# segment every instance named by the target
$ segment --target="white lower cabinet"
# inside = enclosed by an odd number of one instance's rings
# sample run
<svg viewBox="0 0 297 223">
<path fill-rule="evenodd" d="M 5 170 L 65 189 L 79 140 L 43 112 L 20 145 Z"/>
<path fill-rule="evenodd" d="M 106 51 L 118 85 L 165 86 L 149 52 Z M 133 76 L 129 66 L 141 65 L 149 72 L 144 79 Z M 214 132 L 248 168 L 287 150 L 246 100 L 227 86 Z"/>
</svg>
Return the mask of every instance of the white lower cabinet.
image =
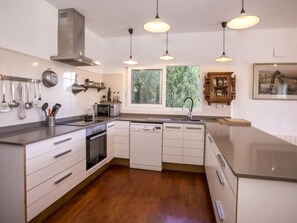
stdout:
<svg viewBox="0 0 297 223">
<path fill-rule="evenodd" d="M 130 123 L 129 121 L 115 121 L 114 124 L 114 148 L 114 157 L 116 158 L 120 158 L 129 159 L 129 145 L 130 139 L 129 141 L 130 133 L 130 129 L 129 131 Z"/>
<path fill-rule="evenodd" d="M 86 178 L 86 149 L 85 130 L 79 130 L 81 131 L 74 132 L 50 139 L 35 143 L 26 146 L 26 186 L 27 200 L 26 198 L 27 221 L 29 221 L 74 187 Z"/>
<path fill-rule="evenodd" d="M 163 162 L 184 164 L 203 165 L 204 155 L 204 125 L 194 124 L 167 123 L 164 123 L 163 126 L 163 159 L 162 157 Z"/>
<path fill-rule="evenodd" d="M 222 157 L 218 158 L 217 153 L 217 149 L 215 144 L 209 133 L 206 134 L 205 159 L 205 169 L 210 192 L 216 219 L 217 222 L 236 223 L 236 195 L 233 191 L 229 182 L 229 180 L 226 176 L 224 171 L 223 171 L 222 167 L 226 169 L 227 165 Z M 237 179 L 237 178 L 233 175 Z"/>
<path fill-rule="evenodd" d="M 114 141 L 115 135 L 115 126 L 114 122 L 110 122 L 108 123 L 107 124 L 107 162 L 110 162 L 114 157 L 114 143 L 115 139 Z"/>
</svg>

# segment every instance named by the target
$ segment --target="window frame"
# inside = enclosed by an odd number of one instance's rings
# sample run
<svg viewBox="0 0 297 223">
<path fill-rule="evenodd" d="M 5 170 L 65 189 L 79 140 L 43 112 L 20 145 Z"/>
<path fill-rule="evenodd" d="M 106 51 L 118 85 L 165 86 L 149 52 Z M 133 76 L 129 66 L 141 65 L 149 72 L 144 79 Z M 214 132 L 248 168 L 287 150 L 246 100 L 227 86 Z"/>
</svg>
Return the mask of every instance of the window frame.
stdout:
<svg viewBox="0 0 297 223">
<path fill-rule="evenodd" d="M 187 111 L 186 107 L 177 108 L 171 107 L 166 107 L 166 91 L 167 71 L 167 67 L 178 66 L 199 66 L 199 80 L 200 78 L 199 85 L 199 107 L 197 108 L 193 108 L 193 112 L 201 112 L 202 110 L 202 99 L 201 97 L 203 96 L 202 91 L 202 84 L 201 65 L 185 64 L 187 65 L 181 64 L 183 65 L 173 64 L 169 64 L 165 65 L 155 66 L 150 66 L 140 67 L 136 66 L 132 67 L 128 67 L 127 72 L 127 90 L 126 97 L 127 101 L 126 102 L 127 108 L 131 109 L 135 108 L 139 109 L 143 108 L 160 109 L 167 111 L 165 112 L 174 113 L 183 111 Z M 131 74 L 132 70 L 140 70 L 143 69 L 154 69 L 161 70 L 160 81 L 160 97 L 161 103 L 157 105 L 155 104 L 135 104 L 131 103 Z"/>
</svg>

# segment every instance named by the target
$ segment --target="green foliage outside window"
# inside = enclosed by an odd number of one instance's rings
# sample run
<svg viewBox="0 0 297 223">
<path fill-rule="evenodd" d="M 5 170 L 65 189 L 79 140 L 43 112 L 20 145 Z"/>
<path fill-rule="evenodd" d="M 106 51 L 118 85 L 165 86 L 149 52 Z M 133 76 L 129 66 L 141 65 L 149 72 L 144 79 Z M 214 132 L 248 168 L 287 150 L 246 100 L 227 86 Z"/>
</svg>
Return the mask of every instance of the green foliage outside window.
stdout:
<svg viewBox="0 0 297 223">
<path fill-rule="evenodd" d="M 199 90 L 200 70 L 199 66 L 168 66 L 166 70 L 166 107 L 179 107 L 177 108 L 183 107 L 183 103 L 184 99 L 188 96 L 192 97 L 194 102 L 194 108 L 199 108 Z M 189 106 L 190 100 L 187 100 L 186 106 Z"/>
<path fill-rule="evenodd" d="M 162 70 L 160 69 L 147 69 L 143 70 L 131 70 L 131 103 L 134 104 L 161 104 L 160 87 L 161 89 L 161 76 Z"/>
</svg>

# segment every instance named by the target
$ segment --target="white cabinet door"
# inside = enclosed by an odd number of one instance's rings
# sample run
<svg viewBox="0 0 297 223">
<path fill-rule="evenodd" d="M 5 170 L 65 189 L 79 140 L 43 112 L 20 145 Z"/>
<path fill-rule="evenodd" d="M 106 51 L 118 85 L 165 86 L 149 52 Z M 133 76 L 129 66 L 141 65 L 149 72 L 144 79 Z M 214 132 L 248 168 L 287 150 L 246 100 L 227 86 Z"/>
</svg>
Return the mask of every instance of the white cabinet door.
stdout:
<svg viewBox="0 0 297 223">
<path fill-rule="evenodd" d="M 109 122 L 111 123 L 107 123 L 107 162 L 110 162 L 114 157 L 114 150 L 115 134 L 115 126 L 114 122 Z"/>
<path fill-rule="evenodd" d="M 129 126 L 130 128 L 130 122 L 128 121 L 115 121 L 114 123 L 115 127 L 114 132 L 114 157 L 117 158 L 129 159 L 129 155 L 130 133 Z"/>
</svg>

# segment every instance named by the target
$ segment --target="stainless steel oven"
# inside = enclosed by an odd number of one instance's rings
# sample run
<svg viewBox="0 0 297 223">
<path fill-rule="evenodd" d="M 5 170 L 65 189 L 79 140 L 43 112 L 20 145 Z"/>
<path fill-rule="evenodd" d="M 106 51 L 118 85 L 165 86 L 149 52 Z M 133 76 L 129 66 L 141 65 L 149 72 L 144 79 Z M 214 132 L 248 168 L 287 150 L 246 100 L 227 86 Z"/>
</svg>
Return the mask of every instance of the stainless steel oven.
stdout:
<svg viewBox="0 0 297 223">
<path fill-rule="evenodd" d="M 93 126 L 86 129 L 86 165 L 87 171 L 93 168 L 94 167 L 106 158 L 107 152 L 107 139 L 106 124 L 98 124 L 100 125 Z"/>
</svg>

